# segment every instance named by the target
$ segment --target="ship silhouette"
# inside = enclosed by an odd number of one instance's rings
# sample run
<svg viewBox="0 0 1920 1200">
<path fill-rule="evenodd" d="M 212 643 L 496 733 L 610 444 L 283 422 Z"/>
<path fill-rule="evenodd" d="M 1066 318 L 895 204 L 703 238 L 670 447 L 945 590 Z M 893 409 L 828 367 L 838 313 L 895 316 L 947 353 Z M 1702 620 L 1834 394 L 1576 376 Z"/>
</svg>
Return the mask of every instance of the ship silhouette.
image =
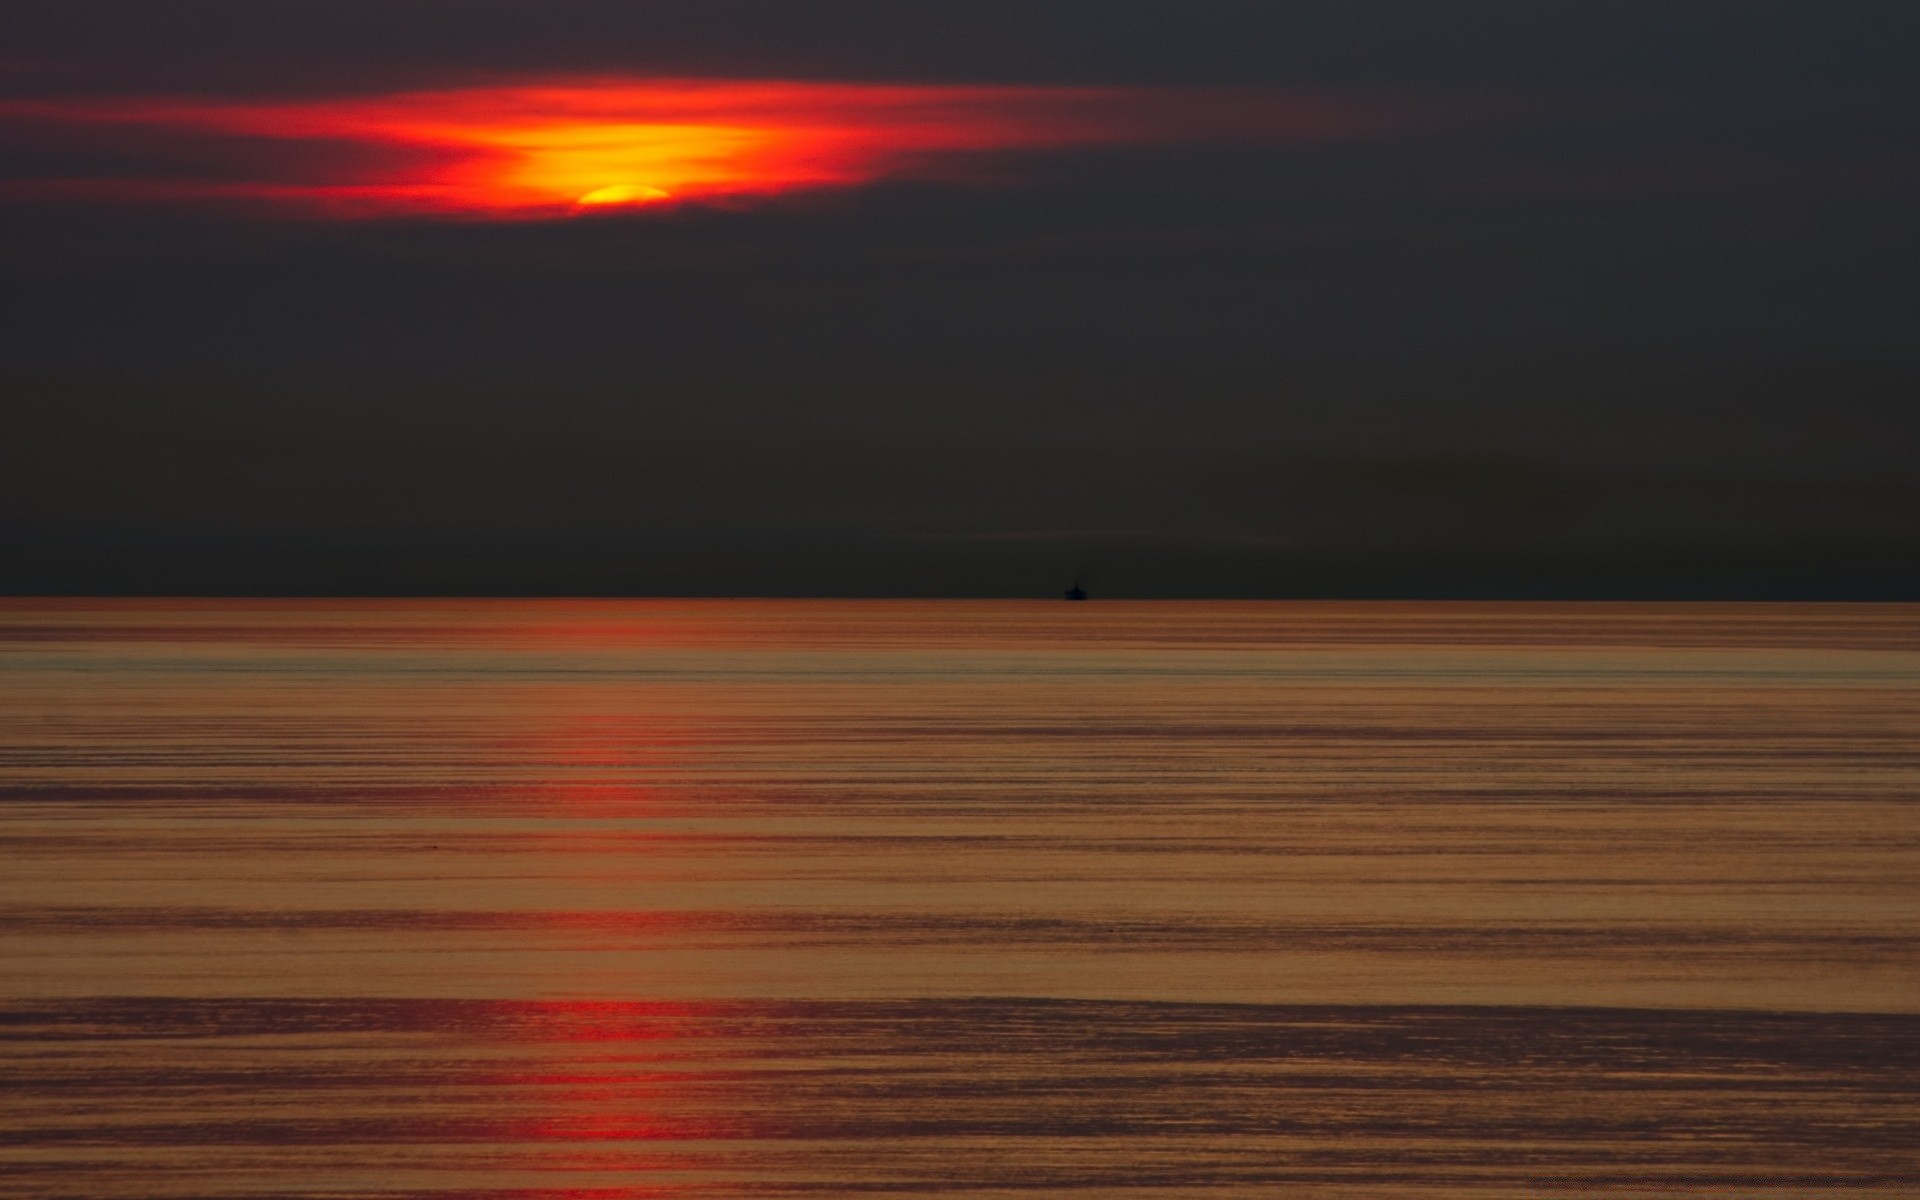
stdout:
<svg viewBox="0 0 1920 1200">
<path fill-rule="evenodd" d="M 1064 594 L 1064 598 L 1069 601 L 1086 601 L 1089 595 L 1078 580 Z"/>
</svg>

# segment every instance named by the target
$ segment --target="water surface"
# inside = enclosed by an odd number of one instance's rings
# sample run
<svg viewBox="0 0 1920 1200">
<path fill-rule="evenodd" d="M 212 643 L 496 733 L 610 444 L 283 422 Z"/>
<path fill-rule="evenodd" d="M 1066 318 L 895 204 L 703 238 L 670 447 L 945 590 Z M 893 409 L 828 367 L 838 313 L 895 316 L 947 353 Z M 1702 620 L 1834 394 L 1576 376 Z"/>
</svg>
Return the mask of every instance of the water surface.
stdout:
<svg viewBox="0 0 1920 1200">
<path fill-rule="evenodd" d="M 0 1194 L 30 1196 L 450 1196 L 1007 1195 L 1170 1196 L 1911 1195 L 1920 1190 L 1920 737 L 1920 610 L 1897 606 L 1406 605 L 670 601 L 10 602 L 0 623 Z"/>
</svg>

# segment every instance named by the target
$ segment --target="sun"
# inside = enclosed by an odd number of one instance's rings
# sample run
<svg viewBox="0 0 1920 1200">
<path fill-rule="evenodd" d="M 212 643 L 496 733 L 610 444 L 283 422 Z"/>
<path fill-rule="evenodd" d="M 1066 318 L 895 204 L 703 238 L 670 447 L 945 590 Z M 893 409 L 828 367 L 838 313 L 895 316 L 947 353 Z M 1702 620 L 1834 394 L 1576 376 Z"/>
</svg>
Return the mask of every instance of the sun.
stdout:
<svg viewBox="0 0 1920 1200">
<path fill-rule="evenodd" d="M 139 96 L 19 99 L 0 96 L 0 135 L 57 121 L 61 138 L 91 133 L 112 155 L 153 138 L 161 155 L 177 140 L 182 162 L 144 177 L 0 178 L 0 204 L 15 196 L 91 197 L 112 200 L 265 204 L 330 219 L 395 216 L 540 220 L 710 204 L 748 205 L 803 190 L 859 187 L 897 179 L 996 184 L 1006 179 L 1007 156 L 1073 147 L 1223 137 L 1300 142 L 1336 141 L 1400 127 L 1409 117 L 1297 96 L 1240 91 L 532 75 L 481 86 L 302 98 Z"/>
<path fill-rule="evenodd" d="M 627 206 L 650 204 L 672 199 L 672 194 L 664 189 L 644 184 L 615 184 L 598 188 L 579 196 L 575 203 L 582 207 Z"/>
</svg>

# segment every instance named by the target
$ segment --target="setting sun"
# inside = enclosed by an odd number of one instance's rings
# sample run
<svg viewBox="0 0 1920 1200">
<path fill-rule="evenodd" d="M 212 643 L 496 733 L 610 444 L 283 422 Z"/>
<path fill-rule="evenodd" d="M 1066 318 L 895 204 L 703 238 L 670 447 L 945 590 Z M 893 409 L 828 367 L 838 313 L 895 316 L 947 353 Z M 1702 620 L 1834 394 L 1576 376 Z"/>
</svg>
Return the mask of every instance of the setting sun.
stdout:
<svg viewBox="0 0 1920 1200">
<path fill-rule="evenodd" d="M 431 216 L 544 220 L 596 209 L 763 199 L 805 189 L 846 188 L 906 177 L 1006 182 L 1003 165 L 980 167 L 981 155 L 1089 145 L 1162 142 L 1202 136 L 1307 143 L 1375 135 L 1419 119 L 1402 108 L 1321 96 L 1208 89 L 1032 87 L 570 77 L 503 85 L 315 99 L 108 97 L 0 101 L 0 120 L 56 152 L 87 148 L 133 157 L 133 174 L 20 180 L 0 185 L 0 195 L 138 203 L 250 203 L 326 217 Z"/>
<path fill-rule="evenodd" d="M 1091 90 L 813 83 L 594 79 L 323 100 L 220 102 L 150 99 L 0 104 L 0 115 L 63 128 L 72 136 L 177 135 L 183 143 L 205 133 L 255 140 L 262 148 L 228 172 L 260 178 L 71 181 L 64 192 L 108 199 L 251 200 L 334 215 L 428 214 L 536 218 L 592 209 L 775 195 L 798 189 L 853 186 L 910 173 L 959 153 L 1123 139 L 1134 124 L 1126 93 Z M 310 142 L 317 164 L 294 179 L 272 178 L 289 156 L 264 147 Z M 245 140 L 233 154 L 248 157 Z"/>
<path fill-rule="evenodd" d="M 670 199 L 672 194 L 664 189 L 644 184 L 616 184 L 595 189 L 580 196 L 577 201 L 579 205 L 588 207 L 633 205 L 655 203 Z"/>
</svg>

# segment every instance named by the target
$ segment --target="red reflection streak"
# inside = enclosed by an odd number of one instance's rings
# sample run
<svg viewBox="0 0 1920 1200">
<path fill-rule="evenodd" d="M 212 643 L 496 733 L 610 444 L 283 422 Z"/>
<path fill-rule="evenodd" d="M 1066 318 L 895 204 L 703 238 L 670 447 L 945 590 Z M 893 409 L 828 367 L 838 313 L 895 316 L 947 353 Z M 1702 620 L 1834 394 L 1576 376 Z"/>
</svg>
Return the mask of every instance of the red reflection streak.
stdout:
<svg viewBox="0 0 1920 1200">
<path fill-rule="evenodd" d="M 64 194 L 130 202 L 253 200 L 334 216 L 424 215 L 536 218 L 663 203 L 761 198 L 803 189 L 857 186 L 890 177 L 960 173 L 959 156 L 988 151 L 1217 137 L 1277 141 L 1347 140 L 1413 124 L 1404 106 L 1317 97 L 1203 90 L 887 85 L 771 81 L 578 79 L 342 99 L 263 101 L 196 101 L 156 98 L 0 102 L 0 118 L 49 125 L 75 139 L 135 133 L 145 154 L 175 141 L 216 168 L 210 177 L 26 181 L 8 188 L 14 194 Z"/>
<path fill-rule="evenodd" d="M 490 748 L 493 755 L 533 768 L 538 815 L 564 818 L 617 819 L 660 816 L 690 803 L 683 784 L 714 753 L 716 735 L 709 718 L 696 711 L 659 711 L 660 697 L 645 673 L 676 661 L 676 656 L 729 642 L 727 622 L 695 607 L 676 605 L 663 612 L 653 607 L 569 601 L 515 602 L 482 618 L 480 640 L 490 648 L 600 670 L 636 670 L 638 675 L 579 679 L 520 689 L 515 695 L 517 715 Z"/>
<path fill-rule="evenodd" d="M 620 820 L 660 816 L 687 806 L 688 798 L 673 788 L 712 747 L 711 737 L 701 734 L 697 720 L 671 719 L 632 710 L 637 698 L 614 685 L 572 685 L 553 695 L 531 690 L 523 693 L 526 710 L 513 730 L 489 742 L 489 755 L 532 768 L 529 814 L 545 818 Z"/>
<path fill-rule="evenodd" d="M 728 1029 L 716 1006 L 686 1003 L 581 1001 L 516 1004 L 515 1039 L 530 1050 L 542 1047 L 524 1069 L 490 1075 L 475 1082 L 487 1091 L 513 1098 L 522 1111 L 495 1129 L 505 1142 L 572 1143 L 701 1141 L 727 1137 L 748 1115 L 730 1111 L 727 1083 L 733 1074 L 714 1061 L 740 1057 L 742 1049 L 725 1043 L 740 1031 Z M 650 1153 L 644 1166 L 654 1169 L 697 1164 L 670 1162 Z M 600 1167 L 621 1165 L 602 1161 Z"/>
<path fill-rule="evenodd" d="M 520 1069 L 488 1080 L 489 1089 L 515 1098 L 516 1113 L 498 1130 L 504 1142 L 556 1148 L 528 1150 L 529 1164 L 543 1169 L 653 1173 L 711 1167 L 711 1154 L 696 1154 L 672 1144 L 733 1138 L 750 1116 L 723 1060 L 741 1053 L 725 1043 L 730 1031 L 714 1006 L 694 1003 L 562 1001 L 527 1006 L 523 1038 L 539 1048 Z M 672 767 L 676 779 L 702 742 L 637 706 L 632 690 L 616 683 L 570 684 L 526 714 L 529 735 L 517 750 L 542 770 L 536 800 L 540 817 L 614 823 L 612 845 L 632 853 L 630 818 L 658 815 L 659 799 L 633 775 Z M 733 914 L 660 911 L 551 911 L 524 914 L 546 936 L 565 941 L 587 933 L 629 944 L 694 932 L 724 932 Z M 643 621 L 582 619 L 579 613 L 541 613 L 516 629 L 512 644 L 597 658 L 620 649 L 673 645 L 672 628 Z M 599 832 L 585 830 L 580 850 L 597 859 Z"/>
</svg>

